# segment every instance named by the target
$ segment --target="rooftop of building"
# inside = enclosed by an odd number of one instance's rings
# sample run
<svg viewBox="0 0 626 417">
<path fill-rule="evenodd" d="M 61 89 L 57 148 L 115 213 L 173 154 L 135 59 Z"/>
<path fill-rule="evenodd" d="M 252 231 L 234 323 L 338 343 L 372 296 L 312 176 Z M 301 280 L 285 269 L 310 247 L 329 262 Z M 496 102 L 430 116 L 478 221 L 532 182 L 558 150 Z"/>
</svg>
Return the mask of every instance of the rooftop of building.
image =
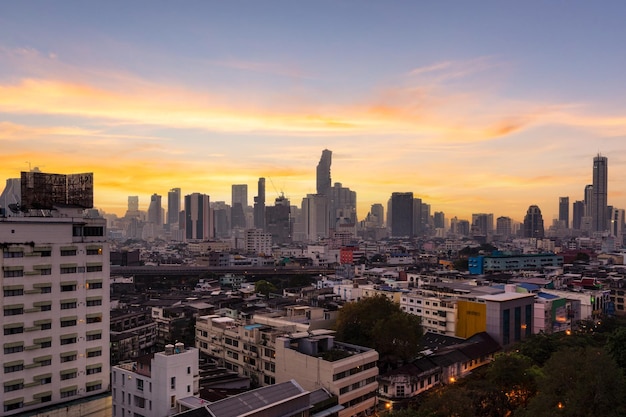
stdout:
<svg viewBox="0 0 626 417">
<path fill-rule="evenodd" d="M 500 302 L 504 302 L 516 300 L 526 298 L 533 298 L 536 294 L 528 293 L 506 292 L 501 293 L 489 295 L 484 295 L 477 298 L 485 301 Z"/>
</svg>

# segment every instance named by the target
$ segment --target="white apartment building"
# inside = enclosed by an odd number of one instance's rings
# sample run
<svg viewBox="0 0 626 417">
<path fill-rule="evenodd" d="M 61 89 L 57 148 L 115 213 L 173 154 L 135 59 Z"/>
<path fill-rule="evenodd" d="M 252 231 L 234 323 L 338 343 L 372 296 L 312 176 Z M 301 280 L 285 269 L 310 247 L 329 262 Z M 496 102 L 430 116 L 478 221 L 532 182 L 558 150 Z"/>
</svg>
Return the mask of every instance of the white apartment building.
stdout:
<svg viewBox="0 0 626 417">
<path fill-rule="evenodd" d="M 402 293 L 400 300 L 400 307 L 405 312 L 416 315 L 421 317 L 423 330 L 450 336 L 454 336 L 456 331 L 457 313 L 456 299 L 449 296 L 442 296 L 432 291 L 416 290 L 409 293 Z"/>
<path fill-rule="evenodd" d="M 4 417 L 106 392 L 109 388 L 109 274 L 109 249 L 106 240 L 106 220 L 99 218 L 84 218 L 82 209 L 64 209 L 37 212 L 39 216 L 23 214 L 0 218 L 0 245 L 2 249 L 0 260 L 2 288 L 3 368 L 2 380 L 4 388 L 0 394 Z"/>
<path fill-rule="evenodd" d="M 261 254 L 266 255 L 272 255 L 272 237 L 271 233 L 262 231 L 261 229 L 247 229 L 245 232 L 245 249 L 247 253 Z"/>
<path fill-rule="evenodd" d="M 378 369 L 376 365 L 378 353 L 372 349 L 335 342 L 331 330 L 309 330 L 307 324 L 263 317 L 253 318 L 253 324 L 243 324 L 231 318 L 210 315 L 198 317 L 196 324 L 196 346 L 202 351 L 218 360 L 221 365 L 242 375 L 250 377 L 253 383 L 262 386 L 284 382 L 294 379 L 305 389 L 311 391 L 323 388 L 338 398 L 338 403 L 344 408 L 337 414 L 341 417 L 365 415 L 375 407 Z"/>
<path fill-rule="evenodd" d="M 111 377 L 112 385 L 113 417 L 164 417 L 183 411 L 179 405 L 179 400 L 197 395 L 199 391 L 199 352 L 196 348 L 185 347 L 182 342 L 175 345 L 166 345 L 165 351 L 139 358 L 134 362 L 122 364 L 113 367 Z"/>
</svg>

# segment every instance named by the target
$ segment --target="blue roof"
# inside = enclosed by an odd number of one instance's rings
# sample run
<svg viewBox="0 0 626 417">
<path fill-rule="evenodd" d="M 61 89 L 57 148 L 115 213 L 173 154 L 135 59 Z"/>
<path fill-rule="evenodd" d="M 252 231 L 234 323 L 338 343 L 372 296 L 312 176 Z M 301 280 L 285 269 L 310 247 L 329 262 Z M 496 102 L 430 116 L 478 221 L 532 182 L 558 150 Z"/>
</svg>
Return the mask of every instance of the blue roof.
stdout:
<svg viewBox="0 0 626 417">
<path fill-rule="evenodd" d="M 526 289 L 529 292 L 533 292 L 539 290 L 540 287 L 538 285 L 529 283 L 517 283 L 516 285 L 519 287 Z"/>
<path fill-rule="evenodd" d="M 545 299 L 549 300 L 553 299 L 562 298 L 559 296 L 543 292 L 539 292 L 537 295 L 538 296 Z"/>
<path fill-rule="evenodd" d="M 244 328 L 246 330 L 254 330 L 252 329 L 263 327 L 263 325 L 259 324 L 252 324 L 250 325 L 245 325 Z"/>
</svg>

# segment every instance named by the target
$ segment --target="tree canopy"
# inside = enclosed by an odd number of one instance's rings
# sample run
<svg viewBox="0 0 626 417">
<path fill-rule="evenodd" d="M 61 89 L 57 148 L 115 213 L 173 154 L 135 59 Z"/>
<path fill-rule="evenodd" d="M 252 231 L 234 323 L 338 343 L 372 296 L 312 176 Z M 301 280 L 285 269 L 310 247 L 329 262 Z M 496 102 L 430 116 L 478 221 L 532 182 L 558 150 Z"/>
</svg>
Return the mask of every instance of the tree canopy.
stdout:
<svg viewBox="0 0 626 417">
<path fill-rule="evenodd" d="M 419 341 L 422 335 L 421 321 L 419 317 L 403 312 L 399 305 L 380 295 L 373 297 L 369 297 L 356 302 L 347 303 L 339 311 L 336 326 L 336 334 L 337 340 L 358 345 L 374 348 L 378 351 L 381 364 L 385 366 L 394 367 L 399 363 L 413 359 L 417 356 L 419 348 Z"/>
</svg>

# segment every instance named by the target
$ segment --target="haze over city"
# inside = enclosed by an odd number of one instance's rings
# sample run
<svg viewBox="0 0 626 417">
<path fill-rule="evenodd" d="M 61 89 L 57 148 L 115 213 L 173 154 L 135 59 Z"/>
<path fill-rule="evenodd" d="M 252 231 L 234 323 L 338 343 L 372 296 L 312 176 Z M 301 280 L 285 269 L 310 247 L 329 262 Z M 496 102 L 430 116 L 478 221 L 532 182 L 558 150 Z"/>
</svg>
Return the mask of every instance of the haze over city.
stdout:
<svg viewBox="0 0 626 417">
<path fill-rule="evenodd" d="M 315 193 L 315 169 L 322 148 L 333 150 L 332 180 L 358 193 L 358 216 L 363 219 L 372 203 L 386 204 L 392 192 L 410 191 L 447 217 L 471 218 L 471 213 L 486 212 L 521 220 L 530 205 L 539 205 L 547 222 L 558 215 L 558 196 L 581 201 L 585 185 L 591 183 L 593 157 L 600 153 L 608 158 L 608 204 L 626 208 L 625 179 L 626 86 L 623 48 L 625 3 L 610 0 L 599 5 L 581 1 L 548 4 L 534 0 L 517 4 L 446 2 L 252 2 L 191 2 L 181 5 L 163 2 L 51 3 L 17 2 L 3 5 L 0 15 L 0 139 L 5 146 L 0 157 L 0 179 L 12 178 L 36 165 L 46 172 L 94 172 L 97 208 L 123 215 L 129 195 L 138 195 L 144 210 L 152 193 L 164 194 L 172 187 L 211 195 L 211 201 L 230 201 L 231 184 L 248 184 L 251 198 L 258 177 L 267 177 L 268 202 L 282 191 L 296 206 L 307 193 Z"/>
</svg>

